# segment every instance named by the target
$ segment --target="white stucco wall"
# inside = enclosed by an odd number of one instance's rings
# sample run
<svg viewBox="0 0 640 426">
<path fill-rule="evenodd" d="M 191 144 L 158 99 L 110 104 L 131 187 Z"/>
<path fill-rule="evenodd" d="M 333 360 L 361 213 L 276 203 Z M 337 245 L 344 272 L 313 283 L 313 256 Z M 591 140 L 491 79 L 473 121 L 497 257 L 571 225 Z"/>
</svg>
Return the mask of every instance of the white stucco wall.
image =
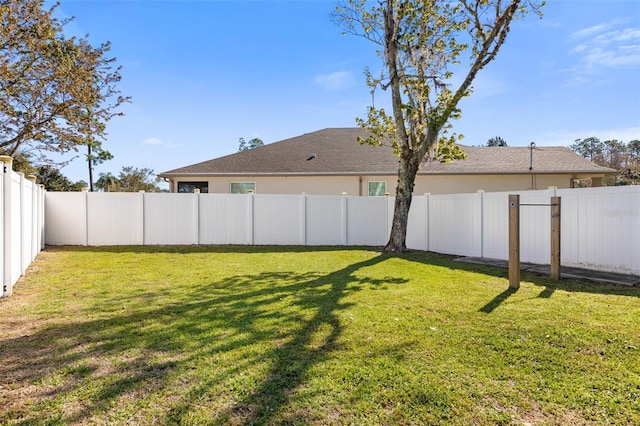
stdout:
<svg viewBox="0 0 640 426">
<path fill-rule="evenodd" d="M 338 195 L 343 193 L 366 196 L 368 192 L 368 182 L 373 181 L 384 181 L 388 192 L 394 196 L 398 177 L 394 175 L 362 176 L 245 176 L 229 176 L 214 177 L 196 176 L 179 178 L 171 182 L 170 188 L 171 192 L 177 192 L 177 182 L 202 181 L 209 182 L 209 193 L 230 193 L 231 182 L 256 182 L 256 193 L 263 194 L 299 194 L 304 193 L 310 195 Z M 450 194 L 475 192 L 479 190 L 490 192 L 516 190 L 543 189 L 554 186 L 560 189 L 570 188 L 572 179 L 578 177 L 586 177 L 566 174 L 535 174 L 533 175 L 418 175 L 415 182 L 414 194 Z"/>
</svg>

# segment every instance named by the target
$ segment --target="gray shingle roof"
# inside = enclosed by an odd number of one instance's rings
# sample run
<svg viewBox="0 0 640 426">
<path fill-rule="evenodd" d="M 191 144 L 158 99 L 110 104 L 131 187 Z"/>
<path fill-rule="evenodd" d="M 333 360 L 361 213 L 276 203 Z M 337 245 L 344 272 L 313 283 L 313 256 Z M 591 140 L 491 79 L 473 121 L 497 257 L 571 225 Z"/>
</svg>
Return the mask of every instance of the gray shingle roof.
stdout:
<svg viewBox="0 0 640 426">
<path fill-rule="evenodd" d="M 314 175 L 381 175 L 397 173 L 398 161 L 388 146 L 374 147 L 358 143 L 357 136 L 367 136 L 367 132 L 359 128 L 329 128 L 265 145 L 248 151 L 240 152 L 161 173 L 163 177 L 194 175 L 293 175 L 301 174 Z M 529 147 L 466 147 L 462 147 L 469 158 L 449 163 L 423 163 L 419 174 L 510 174 L 529 173 L 531 151 Z M 599 166 L 587 160 L 564 147 L 541 147 L 533 149 L 533 171 L 537 173 L 613 173 L 612 169 Z M 307 161 L 314 153 L 316 157 Z"/>
</svg>

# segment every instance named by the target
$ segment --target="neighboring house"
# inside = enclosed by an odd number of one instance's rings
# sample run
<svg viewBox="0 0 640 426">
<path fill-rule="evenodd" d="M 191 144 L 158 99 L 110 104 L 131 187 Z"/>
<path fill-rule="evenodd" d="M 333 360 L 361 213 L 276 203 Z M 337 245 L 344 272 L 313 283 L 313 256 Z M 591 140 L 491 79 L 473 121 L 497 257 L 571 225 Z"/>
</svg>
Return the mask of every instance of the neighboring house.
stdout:
<svg viewBox="0 0 640 426">
<path fill-rule="evenodd" d="M 339 194 L 379 196 L 388 193 L 394 195 L 397 179 L 398 160 L 388 146 L 374 147 L 358 143 L 357 136 L 366 136 L 367 132 L 359 128 L 330 128 L 269 144 L 264 146 L 164 172 L 158 175 L 170 181 L 170 192 L 192 192 L 196 188 L 208 193 L 245 193 L 252 192 L 266 194 Z M 587 181 L 593 186 L 601 186 L 603 177 L 616 171 L 595 164 L 564 147 L 462 147 L 469 158 L 448 163 L 424 162 L 415 179 L 414 194 L 470 193 L 478 190 L 501 191 L 532 189 L 545 189 L 551 186 L 562 188 L 581 186 Z"/>
</svg>

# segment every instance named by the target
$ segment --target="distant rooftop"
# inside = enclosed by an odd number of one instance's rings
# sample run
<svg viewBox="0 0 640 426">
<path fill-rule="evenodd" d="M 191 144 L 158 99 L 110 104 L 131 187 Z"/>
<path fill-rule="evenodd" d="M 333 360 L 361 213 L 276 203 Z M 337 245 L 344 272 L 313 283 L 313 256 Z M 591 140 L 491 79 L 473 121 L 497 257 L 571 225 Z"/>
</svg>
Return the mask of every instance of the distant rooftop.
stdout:
<svg viewBox="0 0 640 426">
<path fill-rule="evenodd" d="M 377 175 L 397 174 L 398 159 L 387 146 L 374 147 L 360 144 L 357 136 L 366 137 L 369 133 L 360 128 L 328 128 L 266 145 L 250 150 L 236 153 L 164 172 L 159 175 L 165 177 L 195 175 Z M 418 174 L 516 174 L 529 173 L 530 161 L 532 156 L 533 172 L 540 174 L 560 173 L 614 173 L 614 170 L 596 165 L 565 147 L 535 147 L 532 152 L 529 147 L 476 147 L 462 146 L 468 158 L 447 163 L 434 162 L 424 163 Z"/>
</svg>

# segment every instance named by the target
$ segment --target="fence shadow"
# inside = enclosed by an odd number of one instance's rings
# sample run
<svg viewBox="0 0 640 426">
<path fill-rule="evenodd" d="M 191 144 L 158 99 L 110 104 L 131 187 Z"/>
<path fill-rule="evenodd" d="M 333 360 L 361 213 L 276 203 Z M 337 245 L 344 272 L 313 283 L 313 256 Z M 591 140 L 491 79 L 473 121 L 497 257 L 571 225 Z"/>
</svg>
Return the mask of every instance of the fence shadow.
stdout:
<svg viewBox="0 0 640 426">
<path fill-rule="evenodd" d="M 530 271 L 521 271 L 521 281 L 531 283 L 542 288 L 539 298 L 550 298 L 556 290 L 571 292 L 640 297 L 640 288 L 604 282 L 586 281 L 564 278 L 554 282 L 549 276 Z M 435 265 L 458 270 L 480 273 L 501 278 L 508 279 L 508 269 L 489 264 L 485 265 L 476 263 L 469 263 L 454 261 L 459 256 L 420 251 L 412 251 L 399 255 L 404 259 L 425 264 Z M 505 282 L 505 288 L 509 283 Z"/>
</svg>

